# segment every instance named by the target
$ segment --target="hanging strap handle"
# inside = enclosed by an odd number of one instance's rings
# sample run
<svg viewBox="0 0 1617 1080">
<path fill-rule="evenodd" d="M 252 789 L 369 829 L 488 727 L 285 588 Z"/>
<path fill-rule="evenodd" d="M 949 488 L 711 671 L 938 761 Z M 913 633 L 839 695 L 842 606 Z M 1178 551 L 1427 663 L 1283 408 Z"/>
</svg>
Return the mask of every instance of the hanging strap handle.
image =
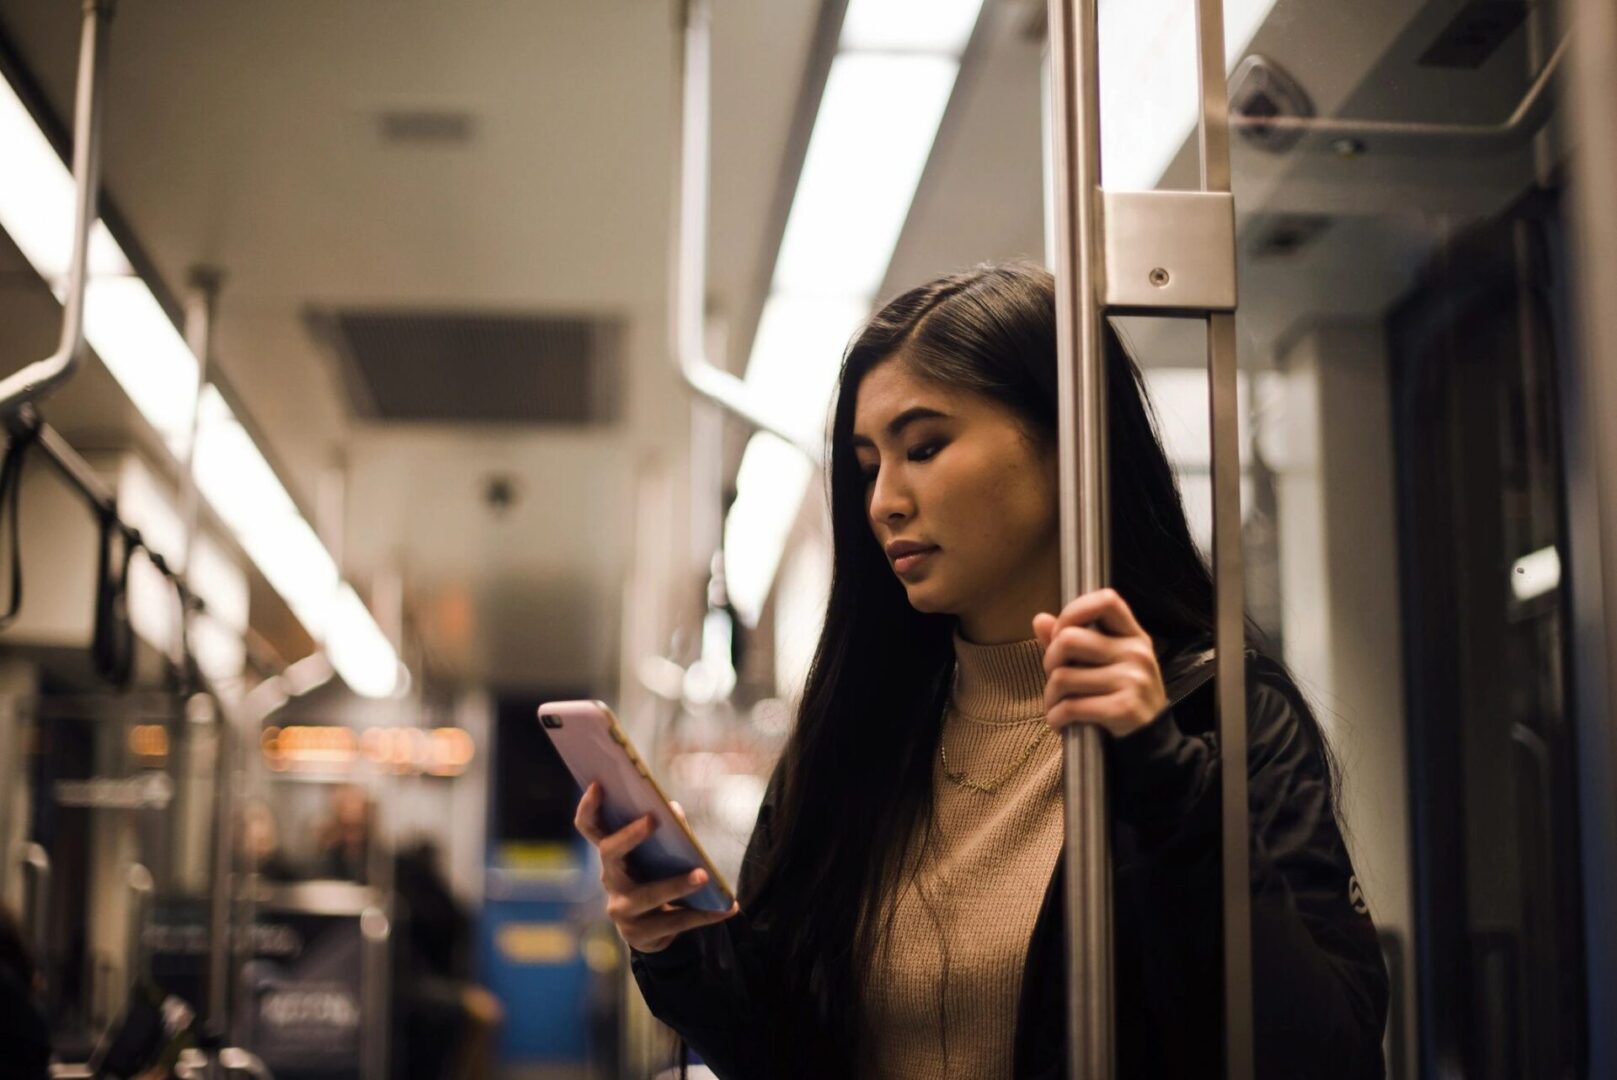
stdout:
<svg viewBox="0 0 1617 1080">
<path fill-rule="evenodd" d="M 15 425 L 2 463 L 0 461 L 0 513 L 9 517 L 10 542 L 10 584 L 9 599 L 4 612 L 0 614 L 0 631 L 10 626 L 20 612 L 23 590 L 20 539 L 20 496 L 21 476 L 28 449 L 38 438 L 38 428 L 34 425 Z"/>
<path fill-rule="evenodd" d="M 134 650 L 133 630 L 129 620 L 127 597 L 129 567 L 134 552 L 140 543 L 138 533 L 126 528 L 119 519 L 115 504 L 98 507 L 101 535 L 99 548 L 92 658 L 94 669 L 99 676 L 118 687 L 127 686 L 133 672 Z M 115 558 L 114 546 L 121 548 Z"/>
</svg>

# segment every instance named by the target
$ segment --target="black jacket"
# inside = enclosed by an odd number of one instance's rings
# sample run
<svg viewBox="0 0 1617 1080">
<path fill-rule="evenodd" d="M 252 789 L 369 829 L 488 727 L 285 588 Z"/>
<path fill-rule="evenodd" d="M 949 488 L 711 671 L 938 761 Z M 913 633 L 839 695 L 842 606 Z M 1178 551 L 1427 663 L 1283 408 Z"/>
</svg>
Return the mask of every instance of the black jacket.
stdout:
<svg viewBox="0 0 1617 1080">
<path fill-rule="evenodd" d="M 1106 739 L 1113 820 L 1114 961 L 1117 1073 L 1121 1078 L 1215 1078 L 1222 1074 L 1222 917 L 1219 747 L 1213 709 L 1211 653 L 1205 642 L 1163 658 L 1170 706 L 1152 725 L 1124 739 Z M 1254 1022 L 1260 1078 L 1382 1078 L 1381 1045 L 1388 1004 L 1387 976 L 1373 924 L 1365 910 L 1332 809 L 1328 765 L 1305 704 L 1283 669 L 1265 658 L 1248 655 Z M 632 953 L 633 972 L 652 1013 L 682 1035 L 723 1080 L 765 1078 L 769 1034 L 755 1007 L 767 934 L 757 913 L 744 911 L 726 922 L 683 934 L 661 953 Z M 1017 1009 L 1014 1077 L 1020 1080 L 1065 1078 L 1063 859 L 1058 861 L 1032 932 Z M 778 771 L 765 797 L 742 869 L 743 895 L 765 848 L 780 777 Z"/>
</svg>

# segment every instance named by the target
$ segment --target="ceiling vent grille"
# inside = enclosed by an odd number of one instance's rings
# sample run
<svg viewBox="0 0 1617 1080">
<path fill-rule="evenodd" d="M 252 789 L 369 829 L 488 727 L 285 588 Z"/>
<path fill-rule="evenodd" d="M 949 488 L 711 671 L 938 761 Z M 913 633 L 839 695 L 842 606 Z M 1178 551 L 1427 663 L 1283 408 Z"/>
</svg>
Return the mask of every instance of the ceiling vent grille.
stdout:
<svg viewBox="0 0 1617 1080">
<path fill-rule="evenodd" d="M 620 318 L 348 309 L 308 311 L 307 320 L 312 332 L 334 353 L 356 416 L 381 421 L 471 424 L 585 424 L 609 422 L 617 418 L 623 325 Z"/>
<path fill-rule="evenodd" d="M 475 117 L 469 111 L 454 109 L 413 108 L 380 110 L 375 117 L 378 134 L 385 144 L 457 146 L 469 143 L 476 133 Z"/>
</svg>

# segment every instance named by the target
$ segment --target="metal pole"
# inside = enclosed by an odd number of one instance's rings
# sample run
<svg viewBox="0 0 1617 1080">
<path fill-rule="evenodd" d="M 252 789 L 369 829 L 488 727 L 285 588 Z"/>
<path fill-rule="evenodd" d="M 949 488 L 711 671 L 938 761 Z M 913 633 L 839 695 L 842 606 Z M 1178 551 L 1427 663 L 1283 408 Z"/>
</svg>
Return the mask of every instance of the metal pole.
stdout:
<svg viewBox="0 0 1617 1080">
<path fill-rule="evenodd" d="M 1097 0 L 1051 0 L 1049 11 L 1052 80 L 1056 237 L 1056 282 L 1062 599 L 1103 588 L 1108 576 L 1108 511 L 1104 368 L 1102 345 L 1103 260 L 1099 229 L 1100 165 Z M 1083 724 L 1064 731 L 1065 879 L 1069 1077 L 1105 1080 L 1113 1075 L 1111 872 L 1102 732 Z"/>
<path fill-rule="evenodd" d="M 680 156 L 677 170 L 673 247 L 673 323 L 671 330 L 674 358 L 681 377 L 692 390 L 757 429 L 778 436 L 818 464 L 823 451 L 770 416 L 745 381 L 709 361 L 705 346 L 706 237 L 709 194 L 711 37 L 712 0 L 686 0 L 682 5 L 682 46 L 679 56 L 681 96 L 678 118 Z"/>
<path fill-rule="evenodd" d="M 125 881 L 128 888 L 130 905 L 128 954 L 128 974 L 133 981 L 142 982 L 150 980 L 150 953 L 146 945 L 145 933 L 150 917 L 155 884 L 150 870 L 142 863 L 132 863 L 126 872 Z"/>
<path fill-rule="evenodd" d="M 1220 744 L 1226 1080 L 1248 1080 L 1254 1073 L 1245 663 L 1244 593 L 1237 383 L 1238 358 L 1234 311 L 1209 313 L 1207 319 L 1213 508 L 1213 571 L 1215 594 L 1216 703 Z M 1227 84 L 1222 0 L 1197 0 L 1198 56 L 1201 96 L 1198 131 L 1202 191 L 1228 193 L 1231 187 Z"/>
<path fill-rule="evenodd" d="M 196 441 L 199 429 L 201 395 L 211 374 L 212 342 L 218 296 L 223 279 L 223 272 L 211 267 L 192 267 L 185 316 L 185 339 L 197 362 L 196 389 L 181 466 L 179 504 L 184 533 L 176 571 L 182 584 L 172 659 L 182 672 L 189 672 L 191 610 L 189 603 L 192 561 L 200 519 L 200 499 L 195 476 Z"/>
<path fill-rule="evenodd" d="M 36 842 L 28 842 L 23 848 L 22 863 L 29 876 L 27 900 L 28 908 L 26 933 L 43 987 L 42 996 L 48 1004 L 55 989 L 54 968 L 50 955 L 50 914 L 52 864 L 50 857 L 44 846 Z"/>
<path fill-rule="evenodd" d="M 209 929 L 206 1025 L 211 1034 L 223 1039 L 228 1029 L 228 1015 L 233 947 L 231 942 L 234 832 L 232 787 L 235 745 L 230 717 L 222 711 L 222 703 L 209 693 L 197 693 L 186 702 L 186 722 L 193 731 L 206 723 L 213 728 L 214 763 L 212 849 L 208 891 L 209 909 Z"/>
<path fill-rule="evenodd" d="M 114 7 L 112 0 L 85 0 L 83 11 L 75 104 L 73 166 L 75 186 L 75 222 L 64 301 L 63 325 L 57 352 L 18 371 L 0 382 L 0 415 L 12 414 L 20 407 L 45 397 L 71 378 L 84 353 L 83 312 L 88 280 L 88 239 L 97 219 L 107 29 Z"/>
<path fill-rule="evenodd" d="M 362 1043 L 361 1080 L 385 1080 L 388 1064 L 389 941 L 391 933 L 391 921 L 383 907 L 373 904 L 366 907 L 360 915 L 360 927 L 363 939 L 362 976 Z"/>
</svg>

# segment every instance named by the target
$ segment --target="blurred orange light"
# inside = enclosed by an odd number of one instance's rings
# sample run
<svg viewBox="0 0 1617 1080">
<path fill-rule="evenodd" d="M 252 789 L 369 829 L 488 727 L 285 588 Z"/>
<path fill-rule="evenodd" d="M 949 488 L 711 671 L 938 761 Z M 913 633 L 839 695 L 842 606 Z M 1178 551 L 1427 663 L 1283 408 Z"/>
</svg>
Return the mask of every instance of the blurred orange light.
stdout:
<svg viewBox="0 0 1617 1080">
<path fill-rule="evenodd" d="M 169 750 L 168 736 L 166 728 L 159 724 L 142 724 L 131 727 L 128 736 L 128 749 L 134 755 L 141 758 L 162 759 L 167 757 Z"/>
</svg>

